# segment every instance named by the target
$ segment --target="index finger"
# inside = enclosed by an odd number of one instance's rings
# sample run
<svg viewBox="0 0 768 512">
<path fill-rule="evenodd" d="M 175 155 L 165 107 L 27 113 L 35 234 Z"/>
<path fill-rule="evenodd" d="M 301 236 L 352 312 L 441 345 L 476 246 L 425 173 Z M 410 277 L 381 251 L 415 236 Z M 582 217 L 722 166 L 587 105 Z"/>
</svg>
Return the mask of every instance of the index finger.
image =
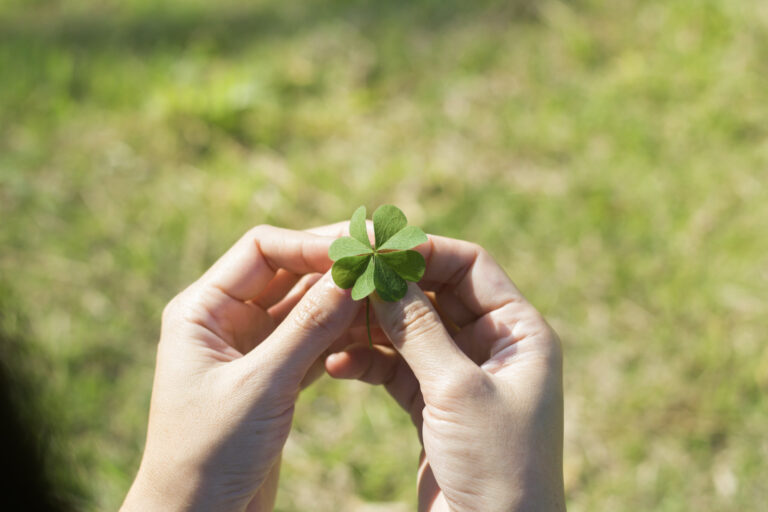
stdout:
<svg viewBox="0 0 768 512">
<path fill-rule="evenodd" d="M 336 223 L 320 226 L 310 228 L 305 231 L 316 235 L 337 237 L 345 236 L 348 232 L 349 221 L 342 221 Z"/>
<path fill-rule="evenodd" d="M 349 227 L 350 221 L 347 220 L 327 225 L 310 228 L 305 231 L 318 235 L 336 237 L 349 236 Z M 373 238 L 373 222 L 370 220 L 366 220 L 366 222 L 369 238 Z"/>
<path fill-rule="evenodd" d="M 527 302 L 520 292 L 506 273 L 486 250 L 477 244 L 465 241 L 434 235 L 428 235 L 429 242 L 414 249 L 424 256 L 427 263 L 425 273 L 419 284 L 424 289 L 439 293 L 452 292 L 473 314 L 480 316 L 512 302 Z M 349 220 L 333 224 L 314 228 L 307 231 L 317 234 L 338 237 L 348 234 Z M 372 221 L 367 221 L 369 236 L 373 233 Z"/>
<path fill-rule="evenodd" d="M 333 264 L 328 255 L 328 250 L 334 238 L 321 236 L 306 232 L 290 230 L 267 225 L 261 225 L 251 229 L 226 252 L 201 278 L 198 282 L 215 287 L 234 299 L 246 301 L 255 297 L 264 289 L 280 268 L 298 275 L 318 272 L 325 273 Z"/>
<path fill-rule="evenodd" d="M 503 269 L 485 249 L 475 243 L 428 234 L 429 242 L 416 248 L 426 259 L 426 271 L 420 283 L 422 288 L 440 293 L 452 291 L 471 312 L 479 316 L 514 302 L 528 303 Z"/>
</svg>

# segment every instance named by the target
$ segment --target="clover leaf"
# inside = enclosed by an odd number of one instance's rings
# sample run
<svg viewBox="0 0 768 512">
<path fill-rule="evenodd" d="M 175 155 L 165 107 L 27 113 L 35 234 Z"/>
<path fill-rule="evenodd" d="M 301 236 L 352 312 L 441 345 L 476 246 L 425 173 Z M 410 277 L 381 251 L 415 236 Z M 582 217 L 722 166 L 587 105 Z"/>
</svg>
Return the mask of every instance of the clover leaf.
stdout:
<svg viewBox="0 0 768 512">
<path fill-rule="evenodd" d="M 372 246 L 368 237 L 366 222 L 366 209 L 363 205 L 353 213 L 349 228 L 351 237 L 342 237 L 333 242 L 329 250 L 329 256 L 334 262 L 332 269 L 332 276 L 336 284 L 343 289 L 352 288 L 352 299 L 359 300 L 365 298 L 375 291 L 383 301 L 396 301 L 402 299 L 407 291 L 406 281 L 418 282 L 425 272 L 425 260 L 421 254 L 410 249 L 427 241 L 427 236 L 419 227 L 407 226 L 407 220 L 403 212 L 393 205 L 382 205 L 373 214 L 375 244 Z"/>
<path fill-rule="evenodd" d="M 342 289 L 351 289 L 351 295 L 354 300 L 362 300 L 375 292 L 383 300 L 392 302 L 402 299 L 407 291 L 407 281 L 417 282 L 422 278 L 426 265 L 423 256 L 412 248 L 428 241 L 426 234 L 419 227 L 407 226 L 407 220 L 403 212 L 393 205 L 382 205 L 373 214 L 374 236 L 375 242 L 373 246 L 369 240 L 366 223 L 366 207 L 361 205 L 352 215 L 349 227 L 350 236 L 336 239 L 329 248 L 329 258 L 334 261 L 331 272 L 335 283 Z M 366 301 L 366 321 L 370 343 L 369 301 Z"/>
</svg>

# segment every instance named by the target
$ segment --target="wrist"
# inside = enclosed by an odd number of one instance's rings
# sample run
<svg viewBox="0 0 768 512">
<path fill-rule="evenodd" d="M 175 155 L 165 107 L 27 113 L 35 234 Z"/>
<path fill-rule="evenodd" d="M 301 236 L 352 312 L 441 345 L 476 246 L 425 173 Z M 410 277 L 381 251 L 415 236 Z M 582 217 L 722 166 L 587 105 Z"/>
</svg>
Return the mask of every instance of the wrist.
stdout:
<svg viewBox="0 0 768 512">
<path fill-rule="evenodd" d="M 474 491 L 461 497 L 453 496 L 449 500 L 452 512 L 468 512 L 478 510 L 490 512 L 566 512 L 563 480 L 561 475 L 547 467 L 541 467 L 535 468 L 531 465 L 524 468 L 517 468 L 499 473 L 489 472 L 479 485 L 475 484 Z"/>
<path fill-rule="evenodd" d="M 550 467 L 539 470 L 528 472 L 516 486 L 517 492 L 509 510 L 516 512 L 548 511 L 555 512 L 562 512 L 566 511 L 564 487 L 562 473 L 552 472 Z"/>
<path fill-rule="evenodd" d="M 173 479 L 162 472 L 154 470 L 143 462 L 121 508 L 121 512 L 144 511 L 150 512 L 155 511 L 186 511 L 193 510 L 200 507 L 196 502 L 197 489 L 202 485 L 200 479 L 183 472 L 175 472 Z"/>
</svg>

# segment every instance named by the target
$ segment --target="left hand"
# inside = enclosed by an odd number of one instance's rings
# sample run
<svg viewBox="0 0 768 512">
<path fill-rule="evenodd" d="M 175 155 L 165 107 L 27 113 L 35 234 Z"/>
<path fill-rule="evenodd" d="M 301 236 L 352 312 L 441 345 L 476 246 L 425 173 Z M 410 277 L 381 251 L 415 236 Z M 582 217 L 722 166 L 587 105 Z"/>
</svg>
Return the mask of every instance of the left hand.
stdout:
<svg viewBox="0 0 768 512">
<path fill-rule="evenodd" d="M 420 285 L 410 283 L 405 297 L 397 302 L 385 302 L 372 295 L 371 302 L 378 324 L 373 330 L 374 345 L 369 347 L 365 333 L 353 329 L 345 350 L 327 357 L 326 368 L 332 377 L 357 379 L 374 384 L 382 384 L 413 420 L 423 447 L 418 474 L 418 511 L 565 511 L 562 469 L 563 408 L 562 353 L 559 338 L 535 308 L 524 297 L 486 250 L 472 243 L 431 235 L 428 244 L 418 247 L 428 263 Z M 432 292 L 432 301 L 421 289 Z"/>
<path fill-rule="evenodd" d="M 334 238 L 260 225 L 247 233 L 201 278 L 173 299 L 164 310 L 152 397 L 146 446 L 139 472 L 121 510 L 271 510 L 274 504 L 282 448 L 288 435 L 299 390 L 326 349 L 346 332 L 360 310 L 347 291 L 337 288 L 330 277 L 328 249 Z M 328 272 L 318 279 L 317 272 Z"/>
</svg>

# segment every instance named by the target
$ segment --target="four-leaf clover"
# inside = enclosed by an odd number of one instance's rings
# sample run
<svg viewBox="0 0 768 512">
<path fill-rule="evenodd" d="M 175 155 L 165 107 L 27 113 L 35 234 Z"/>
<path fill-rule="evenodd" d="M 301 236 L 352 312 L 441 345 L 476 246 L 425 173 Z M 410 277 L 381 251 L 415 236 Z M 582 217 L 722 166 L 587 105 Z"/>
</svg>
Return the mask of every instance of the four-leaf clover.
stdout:
<svg viewBox="0 0 768 512">
<path fill-rule="evenodd" d="M 425 260 L 421 254 L 411 249 L 420 244 L 428 241 L 426 234 L 417 226 L 407 226 L 407 220 L 403 212 L 393 205 L 382 205 L 373 214 L 375 242 L 373 247 L 369 241 L 366 224 L 366 209 L 363 205 L 353 213 L 349 228 L 351 237 L 342 237 L 333 242 L 329 250 L 329 257 L 333 260 L 332 275 L 334 281 L 340 288 L 347 289 L 352 288 L 351 295 L 354 300 L 359 300 L 367 297 L 375 291 L 382 300 L 393 302 L 403 298 L 407 290 L 407 281 L 418 282 L 425 272 Z"/>
</svg>

